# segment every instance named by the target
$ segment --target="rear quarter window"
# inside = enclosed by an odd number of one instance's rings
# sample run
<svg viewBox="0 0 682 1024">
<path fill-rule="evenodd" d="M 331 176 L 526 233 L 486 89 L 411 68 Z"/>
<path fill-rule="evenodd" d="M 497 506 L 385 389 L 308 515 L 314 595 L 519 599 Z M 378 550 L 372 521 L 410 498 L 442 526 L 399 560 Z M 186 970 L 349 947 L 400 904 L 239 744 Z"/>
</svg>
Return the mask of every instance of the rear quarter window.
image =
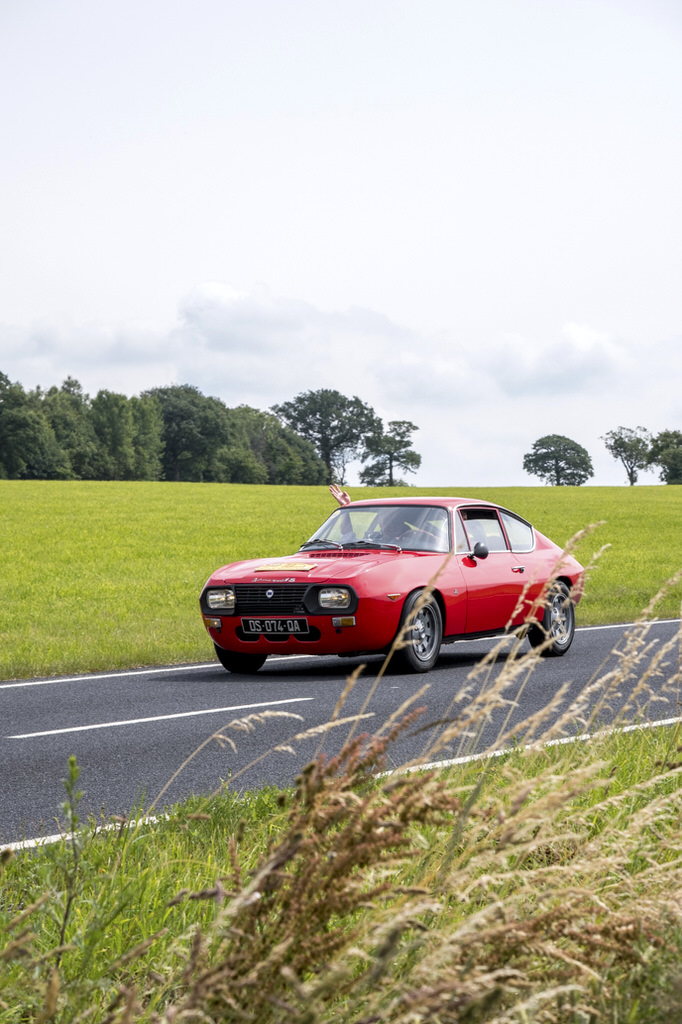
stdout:
<svg viewBox="0 0 682 1024">
<path fill-rule="evenodd" d="M 512 551 L 519 552 L 523 552 L 532 550 L 534 546 L 534 539 L 533 530 L 530 524 L 510 513 L 502 511 L 501 516 L 510 544 Z"/>
</svg>

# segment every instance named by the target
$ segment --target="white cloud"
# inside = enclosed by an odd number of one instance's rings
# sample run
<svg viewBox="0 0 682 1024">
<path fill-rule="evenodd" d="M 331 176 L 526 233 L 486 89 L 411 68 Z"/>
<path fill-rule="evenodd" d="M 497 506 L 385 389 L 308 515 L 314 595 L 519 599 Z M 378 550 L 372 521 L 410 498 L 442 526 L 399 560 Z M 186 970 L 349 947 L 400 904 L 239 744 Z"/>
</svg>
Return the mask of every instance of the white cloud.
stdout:
<svg viewBox="0 0 682 1024">
<path fill-rule="evenodd" d="M 66 322 L 50 323 L 44 321 L 21 328 L 0 324 L 0 368 L 10 379 L 18 381 L 27 389 L 39 386 L 45 388 L 60 384 L 69 376 L 78 379 L 86 392 L 92 394 L 102 389 L 117 391 L 130 395 L 172 380 L 175 366 L 172 350 L 172 338 L 157 329 L 135 324 L 106 324 L 94 322 L 80 325 Z"/>
<path fill-rule="evenodd" d="M 310 303 L 276 296 L 263 286 L 248 294 L 213 283 L 196 289 L 180 303 L 180 323 L 172 333 L 174 349 L 178 350 L 178 373 L 203 388 L 208 385 L 231 404 L 272 405 L 307 390 L 325 387 L 357 395 L 367 402 L 381 397 L 383 375 L 396 365 L 414 358 L 420 346 L 417 337 L 374 311 L 356 308 L 343 312 L 321 310 Z"/>
<path fill-rule="evenodd" d="M 607 335 L 585 324 L 568 323 L 558 330 L 553 338 L 541 342 L 518 335 L 510 335 L 489 347 L 483 358 L 485 366 L 502 391 L 512 396 L 568 395 L 602 391 L 606 387 L 612 387 L 632 372 L 632 361 L 628 353 Z"/>
</svg>

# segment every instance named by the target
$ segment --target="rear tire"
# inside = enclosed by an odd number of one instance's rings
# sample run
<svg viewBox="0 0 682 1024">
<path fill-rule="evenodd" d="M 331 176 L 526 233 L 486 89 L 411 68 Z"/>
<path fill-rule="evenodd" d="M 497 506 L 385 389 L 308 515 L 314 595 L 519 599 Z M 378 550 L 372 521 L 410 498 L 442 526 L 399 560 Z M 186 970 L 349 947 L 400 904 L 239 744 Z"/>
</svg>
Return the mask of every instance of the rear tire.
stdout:
<svg viewBox="0 0 682 1024">
<path fill-rule="evenodd" d="M 532 648 L 541 648 L 539 652 L 542 657 L 556 657 L 564 655 L 572 644 L 575 632 L 575 607 L 568 588 L 563 582 L 557 581 L 550 587 L 542 620 L 531 625 L 528 631 L 528 638 Z"/>
<path fill-rule="evenodd" d="M 418 591 L 408 596 L 403 609 L 398 636 L 409 620 L 410 626 L 404 630 L 403 641 L 406 645 L 396 652 L 395 657 L 400 667 L 412 672 L 424 673 L 429 671 L 437 662 L 443 637 L 443 628 L 441 612 L 437 601 L 431 596 L 424 599 L 423 592 Z M 421 605 L 415 613 L 417 603 Z"/>
<path fill-rule="evenodd" d="M 253 674 L 257 672 L 266 661 L 267 655 L 263 654 L 252 654 L 228 651 L 214 644 L 215 652 L 218 659 L 222 665 L 228 672 L 244 674 Z"/>
</svg>

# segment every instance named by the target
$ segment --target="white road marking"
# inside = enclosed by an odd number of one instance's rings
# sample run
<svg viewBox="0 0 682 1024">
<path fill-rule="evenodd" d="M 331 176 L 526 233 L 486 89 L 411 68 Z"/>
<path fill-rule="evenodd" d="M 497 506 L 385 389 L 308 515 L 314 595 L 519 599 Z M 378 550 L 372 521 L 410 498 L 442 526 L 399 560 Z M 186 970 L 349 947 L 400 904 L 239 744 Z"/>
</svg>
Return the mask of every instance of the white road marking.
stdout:
<svg viewBox="0 0 682 1024">
<path fill-rule="evenodd" d="M 10 843 L 4 845 L 0 848 L 3 852 L 7 850 L 15 852 L 39 848 L 46 845 L 50 845 L 62 841 L 68 842 L 73 839 L 74 833 L 63 832 Z M 152 826 L 161 820 L 168 820 L 168 815 L 150 816 L 132 820 L 126 823 L 114 822 L 98 826 L 88 831 L 92 836 L 111 831 L 124 829 L 130 831 L 134 830 L 141 826 Z"/>
<path fill-rule="evenodd" d="M 162 668 L 153 668 L 130 670 L 123 670 L 102 674 L 94 673 L 68 677 L 59 676 L 47 679 L 15 681 L 17 682 L 0 683 L 0 693 L 6 689 L 51 685 L 62 683 L 81 682 L 89 682 L 110 679 L 133 677 L 144 675 L 165 674 L 182 671 L 187 672 L 214 668 L 221 673 L 226 672 L 218 662 L 206 662 L 206 663 L 169 666 Z M 271 656 L 270 660 L 283 660 L 283 656 Z M 312 657 L 310 654 L 302 657 Z"/>
<path fill-rule="evenodd" d="M 31 733 L 11 735 L 5 738 L 9 739 L 25 739 L 111 728 L 213 714 L 221 714 L 235 711 L 274 707 L 282 705 L 314 700 L 314 697 L 300 697 L 259 703 L 253 703 L 217 708 L 192 711 L 127 720 L 116 721 L 41 731 Z"/>
<path fill-rule="evenodd" d="M 394 774 L 411 773 L 434 769 L 442 769 L 467 764 L 492 758 L 499 758 L 519 751 L 524 752 L 560 746 L 568 745 L 579 742 L 589 742 L 596 739 L 602 739 L 610 736 L 662 728 L 668 728 L 682 723 L 682 717 L 675 717 L 648 723 L 638 723 L 626 726 L 617 726 L 605 728 L 594 733 L 585 733 L 572 736 L 562 737 L 540 743 L 531 743 L 519 748 L 505 748 L 468 755 L 463 755 L 455 758 L 415 765 L 405 768 L 398 768 L 380 773 L 380 777 L 389 777 Z"/>
</svg>

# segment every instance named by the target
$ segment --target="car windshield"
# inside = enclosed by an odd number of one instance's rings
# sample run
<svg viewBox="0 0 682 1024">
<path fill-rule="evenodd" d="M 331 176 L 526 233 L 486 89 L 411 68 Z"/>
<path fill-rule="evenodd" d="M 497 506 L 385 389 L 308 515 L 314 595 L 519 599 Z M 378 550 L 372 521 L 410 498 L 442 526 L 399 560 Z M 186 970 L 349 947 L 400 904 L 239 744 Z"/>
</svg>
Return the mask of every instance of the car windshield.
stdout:
<svg viewBox="0 0 682 1024">
<path fill-rule="evenodd" d="M 390 550 L 410 550 L 445 553 L 450 550 L 450 542 L 447 509 L 435 506 L 404 505 L 388 505 L 384 506 L 349 506 L 336 510 L 301 548 L 356 548 L 365 547 Z"/>
</svg>

